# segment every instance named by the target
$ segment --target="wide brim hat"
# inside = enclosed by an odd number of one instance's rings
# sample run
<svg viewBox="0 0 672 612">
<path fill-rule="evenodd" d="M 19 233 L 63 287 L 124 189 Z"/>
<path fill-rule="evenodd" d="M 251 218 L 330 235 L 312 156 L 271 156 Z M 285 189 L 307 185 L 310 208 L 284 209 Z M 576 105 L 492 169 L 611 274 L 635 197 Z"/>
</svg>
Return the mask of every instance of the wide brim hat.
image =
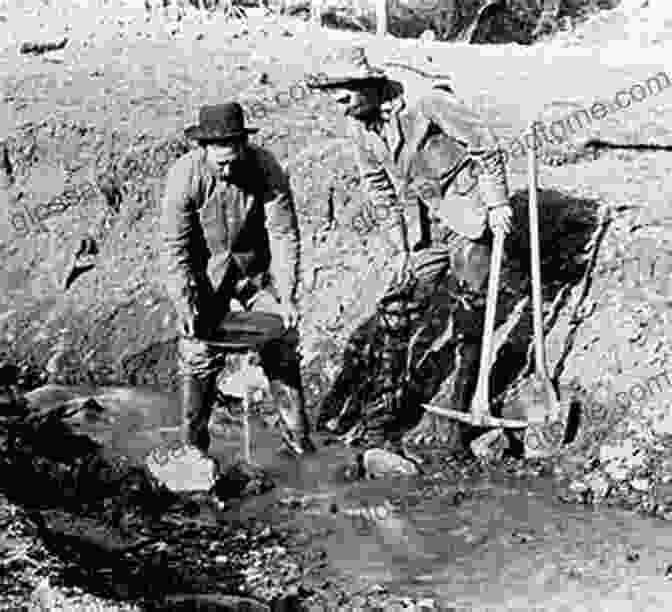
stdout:
<svg viewBox="0 0 672 612">
<path fill-rule="evenodd" d="M 364 48 L 355 46 L 347 49 L 342 52 L 341 56 L 325 66 L 322 72 L 310 76 L 307 80 L 307 85 L 314 89 L 323 89 L 334 88 L 371 81 L 386 80 L 387 76 L 383 69 L 370 64 L 366 55 Z"/>
<path fill-rule="evenodd" d="M 245 126 L 243 107 L 238 102 L 231 102 L 217 105 L 207 105 L 202 107 L 199 112 L 199 121 L 197 125 L 190 126 L 185 129 L 186 138 L 202 141 L 218 141 L 241 137 L 259 132 L 259 128 L 249 128 Z"/>
</svg>

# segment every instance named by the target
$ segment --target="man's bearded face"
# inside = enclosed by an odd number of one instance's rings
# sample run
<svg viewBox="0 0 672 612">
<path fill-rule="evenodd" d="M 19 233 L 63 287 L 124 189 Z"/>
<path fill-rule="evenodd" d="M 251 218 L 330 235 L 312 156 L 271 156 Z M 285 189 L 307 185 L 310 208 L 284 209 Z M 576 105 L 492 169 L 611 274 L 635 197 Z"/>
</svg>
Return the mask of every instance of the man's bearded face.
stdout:
<svg viewBox="0 0 672 612">
<path fill-rule="evenodd" d="M 365 120 L 374 118 L 380 114 L 380 109 L 382 101 L 382 97 L 380 87 L 375 84 L 365 84 L 354 85 L 347 87 L 332 90 L 331 94 L 335 101 L 342 105 L 345 115 L 361 120 Z"/>
<path fill-rule="evenodd" d="M 226 180 L 230 179 L 234 175 L 236 168 L 245 156 L 246 138 L 232 138 L 226 140 L 211 142 L 206 145 L 207 159 L 218 172 L 219 178 Z"/>
</svg>

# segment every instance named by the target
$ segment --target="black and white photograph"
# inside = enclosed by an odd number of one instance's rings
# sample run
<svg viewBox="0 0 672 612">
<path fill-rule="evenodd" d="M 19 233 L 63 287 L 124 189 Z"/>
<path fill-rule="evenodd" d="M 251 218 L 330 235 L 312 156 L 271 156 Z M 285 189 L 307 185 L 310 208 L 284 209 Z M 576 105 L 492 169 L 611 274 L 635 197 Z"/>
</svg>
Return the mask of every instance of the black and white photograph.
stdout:
<svg viewBox="0 0 672 612">
<path fill-rule="evenodd" d="M 643 612 L 672 610 L 672 4 L 667 0 L 0 0 L 0 612 Z"/>
</svg>

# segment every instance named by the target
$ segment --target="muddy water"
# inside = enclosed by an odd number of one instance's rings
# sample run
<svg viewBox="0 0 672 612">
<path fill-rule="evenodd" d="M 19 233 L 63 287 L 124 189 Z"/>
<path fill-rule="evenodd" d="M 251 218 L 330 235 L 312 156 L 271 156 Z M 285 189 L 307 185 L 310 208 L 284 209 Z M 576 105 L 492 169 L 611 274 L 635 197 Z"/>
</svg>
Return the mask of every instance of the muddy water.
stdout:
<svg viewBox="0 0 672 612">
<path fill-rule="evenodd" d="M 372 584 L 384 584 L 393 594 L 434 598 L 444 605 L 480 610 L 672 610 L 672 570 L 672 530 L 669 525 L 605 507 L 595 510 L 561 504 L 556 498 L 552 482 L 542 480 L 526 481 L 497 478 L 460 483 L 426 478 L 346 482 L 341 468 L 352 459 L 352 452 L 340 446 L 322 446 L 317 455 L 300 461 L 279 457 L 276 450 L 280 442 L 278 434 L 256 420 L 252 425 L 253 459 L 270 470 L 278 486 L 274 491 L 246 502 L 236 516 L 253 514 L 276 524 L 298 526 L 306 537 L 306 546 L 326 548 L 332 576 L 351 582 L 354 591 Z M 158 444 L 169 444 L 177 439 L 178 407 L 175 396 L 143 390 L 117 387 L 87 391 L 81 389 L 43 395 L 40 401 L 77 401 L 94 396 L 104 408 L 103 412 L 84 413 L 78 426 L 126 454 L 142 457 Z M 237 430 L 213 436 L 212 453 L 226 463 L 240 453 L 240 439 Z M 362 508 L 376 508 L 363 517 Z"/>
</svg>

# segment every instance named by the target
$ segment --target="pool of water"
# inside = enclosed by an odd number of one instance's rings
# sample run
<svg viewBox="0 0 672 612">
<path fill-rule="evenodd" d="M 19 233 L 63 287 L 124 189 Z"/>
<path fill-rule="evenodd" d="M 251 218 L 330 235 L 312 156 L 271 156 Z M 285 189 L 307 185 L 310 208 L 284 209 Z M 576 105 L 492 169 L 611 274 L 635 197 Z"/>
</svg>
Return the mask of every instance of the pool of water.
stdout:
<svg viewBox="0 0 672 612">
<path fill-rule="evenodd" d="M 330 572 L 357 585 L 382 584 L 398 595 L 433 597 L 447 606 L 476 610 L 672 610 L 672 547 L 672 530 L 667 523 L 604 507 L 593 509 L 559 503 L 551 481 L 496 478 L 457 482 L 426 477 L 348 482 L 343 476 L 343 467 L 353 459 L 353 451 L 338 445 L 320 446 L 318 454 L 299 460 L 279 456 L 280 437 L 277 432 L 255 419 L 252 424 L 253 460 L 269 469 L 278 487 L 268 494 L 248 500 L 235 515 L 255 515 L 272 523 L 295 526 L 307 535 L 305 545 L 327 549 Z M 80 417 L 79 426 L 123 453 L 141 458 L 158 445 L 176 441 L 179 410 L 176 396 L 142 389 L 117 387 L 104 389 L 71 391 L 71 401 L 94 396 L 104 410 Z M 212 453 L 224 462 L 232 461 L 241 451 L 239 431 L 233 428 L 213 436 Z M 363 518 L 361 508 L 380 508 Z M 292 509 L 286 500 L 298 500 Z"/>
</svg>

